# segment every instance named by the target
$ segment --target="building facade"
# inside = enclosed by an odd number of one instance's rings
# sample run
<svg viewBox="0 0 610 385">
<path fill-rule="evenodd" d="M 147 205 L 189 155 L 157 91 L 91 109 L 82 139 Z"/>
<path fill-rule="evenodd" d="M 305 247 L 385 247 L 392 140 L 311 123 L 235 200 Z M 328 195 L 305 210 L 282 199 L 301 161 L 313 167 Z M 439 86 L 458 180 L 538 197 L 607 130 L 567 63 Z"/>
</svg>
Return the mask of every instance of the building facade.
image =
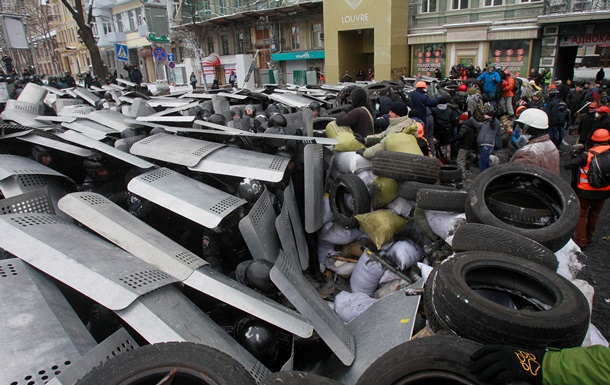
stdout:
<svg viewBox="0 0 610 385">
<path fill-rule="evenodd" d="M 62 71 L 66 71 L 75 74 L 83 73 L 90 70 L 91 61 L 89 53 L 86 47 L 81 43 L 77 33 L 78 27 L 70 12 L 59 0 L 50 0 L 53 17 L 51 24 L 52 28 L 55 32 L 55 36 L 57 47 L 56 51 L 59 58 Z M 80 12 L 86 12 L 83 8 Z"/>
</svg>

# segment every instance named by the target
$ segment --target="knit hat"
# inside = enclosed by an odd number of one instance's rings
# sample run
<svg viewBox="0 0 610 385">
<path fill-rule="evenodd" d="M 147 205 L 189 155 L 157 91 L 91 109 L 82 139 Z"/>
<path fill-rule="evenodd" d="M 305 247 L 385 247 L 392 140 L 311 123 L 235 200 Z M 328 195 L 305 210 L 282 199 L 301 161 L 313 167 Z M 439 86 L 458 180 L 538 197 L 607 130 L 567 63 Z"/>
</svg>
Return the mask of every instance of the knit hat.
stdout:
<svg viewBox="0 0 610 385">
<path fill-rule="evenodd" d="M 460 122 L 465 121 L 469 119 L 469 117 L 467 113 L 462 113 L 459 117 Z"/>
<path fill-rule="evenodd" d="M 467 86 L 464 84 L 462 84 L 458 86 L 458 91 L 467 91 Z"/>
<path fill-rule="evenodd" d="M 391 103 L 390 108 L 390 112 L 393 112 L 401 117 L 407 116 L 409 111 L 408 107 L 407 106 L 404 102 L 400 101 L 395 101 Z"/>
<path fill-rule="evenodd" d="M 367 103 L 368 99 L 368 95 L 366 91 L 362 88 L 356 88 L 355 90 L 351 91 L 349 98 L 352 102 L 353 107 L 358 107 L 363 106 Z"/>
<path fill-rule="evenodd" d="M 467 90 L 468 95 L 473 95 L 477 93 L 477 89 L 475 87 L 472 87 L 468 88 L 468 92 Z"/>
</svg>

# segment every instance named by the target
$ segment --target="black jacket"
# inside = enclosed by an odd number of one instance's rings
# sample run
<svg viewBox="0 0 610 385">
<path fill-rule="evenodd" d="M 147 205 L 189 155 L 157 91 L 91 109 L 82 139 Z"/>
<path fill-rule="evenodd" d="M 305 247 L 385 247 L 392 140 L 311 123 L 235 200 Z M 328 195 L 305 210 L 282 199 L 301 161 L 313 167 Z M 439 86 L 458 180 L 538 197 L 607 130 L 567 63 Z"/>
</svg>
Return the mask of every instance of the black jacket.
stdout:
<svg viewBox="0 0 610 385">
<path fill-rule="evenodd" d="M 466 150 L 475 150 L 478 148 L 477 144 L 478 126 L 482 124 L 478 122 L 472 117 L 467 120 L 461 123 L 458 130 L 458 134 L 459 148 Z"/>
</svg>

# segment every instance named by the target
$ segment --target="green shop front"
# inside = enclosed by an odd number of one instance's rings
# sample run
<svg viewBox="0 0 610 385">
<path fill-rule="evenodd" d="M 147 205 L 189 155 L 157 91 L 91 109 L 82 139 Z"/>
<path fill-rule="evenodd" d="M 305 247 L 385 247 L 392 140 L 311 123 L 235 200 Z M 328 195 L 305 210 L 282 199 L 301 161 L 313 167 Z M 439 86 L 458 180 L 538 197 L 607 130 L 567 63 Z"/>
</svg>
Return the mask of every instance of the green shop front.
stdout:
<svg viewBox="0 0 610 385">
<path fill-rule="evenodd" d="M 263 83 L 281 83 L 301 85 L 316 84 L 321 83 L 320 74 L 324 72 L 324 59 L 325 57 L 324 50 L 316 50 L 314 51 L 301 51 L 277 53 L 271 55 L 272 63 L 272 68 L 267 75 L 261 71 L 261 79 Z"/>
</svg>

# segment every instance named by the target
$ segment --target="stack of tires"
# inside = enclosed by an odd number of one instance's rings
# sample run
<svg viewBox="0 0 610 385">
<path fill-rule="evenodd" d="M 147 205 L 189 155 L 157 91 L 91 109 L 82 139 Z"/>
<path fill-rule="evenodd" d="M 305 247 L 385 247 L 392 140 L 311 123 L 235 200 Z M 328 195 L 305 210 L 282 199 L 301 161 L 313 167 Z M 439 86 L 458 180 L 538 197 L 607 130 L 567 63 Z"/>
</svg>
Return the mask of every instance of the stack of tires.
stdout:
<svg viewBox="0 0 610 385">
<path fill-rule="evenodd" d="M 509 344 L 532 348 L 549 347 L 563 348 L 578 346 L 583 342 L 589 325 L 589 308 L 586 298 L 576 286 L 555 272 L 559 264 L 554 254 L 569 241 L 578 221 L 580 204 L 570 186 L 558 176 L 538 167 L 510 163 L 494 167 L 478 175 L 466 195 L 464 210 L 467 222 L 458 228 L 452 240 L 452 248 L 456 253 L 434 269 L 425 286 L 424 303 L 428 324 L 436 333 L 442 330 L 481 343 Z"/>
</svg>

